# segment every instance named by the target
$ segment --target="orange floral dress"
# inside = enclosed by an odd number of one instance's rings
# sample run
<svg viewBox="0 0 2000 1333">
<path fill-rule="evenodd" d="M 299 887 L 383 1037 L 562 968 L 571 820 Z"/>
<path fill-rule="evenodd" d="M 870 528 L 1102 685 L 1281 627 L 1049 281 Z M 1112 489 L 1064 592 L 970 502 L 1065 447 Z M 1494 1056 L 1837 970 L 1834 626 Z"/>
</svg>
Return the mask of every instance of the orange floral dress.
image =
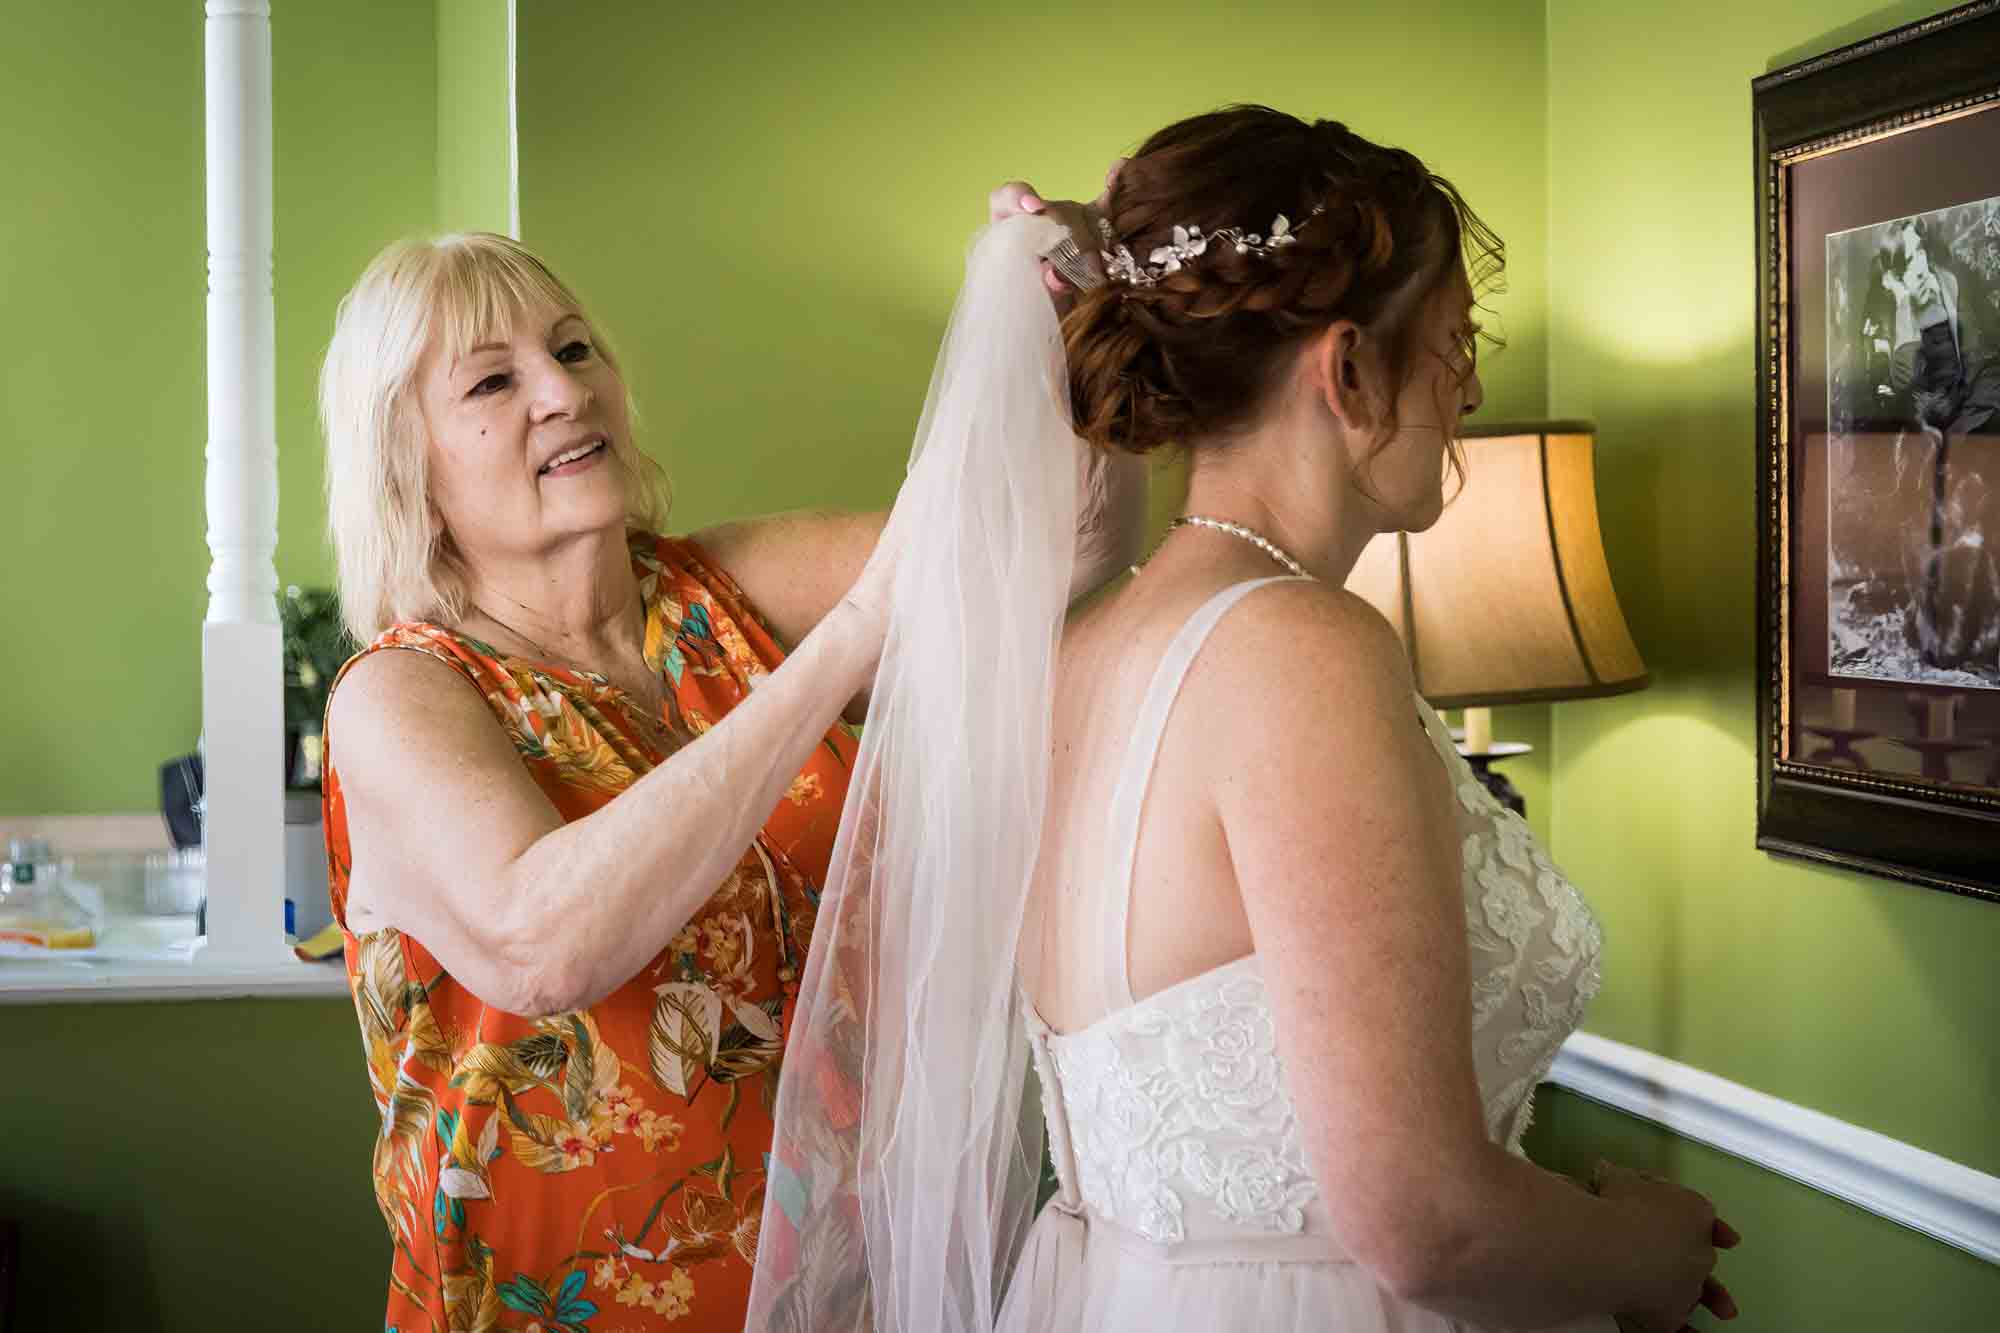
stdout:
<svg viewBox="0 0 2000 1333">
<path fill-rule="evenodd" d="M 497 1011 L 459 984 L 417 940 L 389 928 L 358 937 L 347 931 L 344 909 L 351 862 L 335 739 L 328 735 L 323 784 L 332 899 L 381 1126 L 373 1157 L 374 1188 L 394 1246 L 385 1327 L 395 1333 L 502 1330 L 586 1333 L 742 1329 L 758 1231 L 780 1058 L 856 747 L 850 731 L 836 724 L 716 894 L 640 973 L 592 1008 L 534 1020 Z M 631 549 L 647 606 L 646 657 L 668 686 L 663 717 L 646 724 L 634 717 L 635 704 L 600 677 L 510 657 L 431 623 L 396 624 L 354 658 L 389 649 L 421 651 L 448 663 L 480 689 L 531 775 L 567 821 L 589 815 L 726 713 L 784 656 L 733 583 L 694 543 L 634 532 Z"/>
</svg>

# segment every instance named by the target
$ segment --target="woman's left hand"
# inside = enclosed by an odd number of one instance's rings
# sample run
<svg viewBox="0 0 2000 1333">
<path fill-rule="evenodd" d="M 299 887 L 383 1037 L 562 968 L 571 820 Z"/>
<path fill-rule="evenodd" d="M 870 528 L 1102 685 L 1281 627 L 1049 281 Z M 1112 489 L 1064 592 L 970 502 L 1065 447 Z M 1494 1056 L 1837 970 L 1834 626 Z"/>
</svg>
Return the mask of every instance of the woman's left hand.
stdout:
<svg viewBox="0 0 2000 1333">
<path fill-rule="evenodd" d="M 1117 159 L 1107 173 L 1105 188 L 1097 199 L 1087 204 L 1064 200 L 1046 200 L 1027 182 L 1009 181 L 989 194 L 989 220 L 995 223 L 1020 214 L 1045 214 L 1063 223 L 1088 266 L 1101 276 L 1100 241 L 1095 220 L 1108 209 L 1110 192 L 1125 159 Z M 1044 259 L 1041 266 L 1044 283 L 1056 298 L 1059 309 L 1065 309 L 1074 298 L 1076 288 L 1057 271 L 1052 263 Z"/>
</svg>

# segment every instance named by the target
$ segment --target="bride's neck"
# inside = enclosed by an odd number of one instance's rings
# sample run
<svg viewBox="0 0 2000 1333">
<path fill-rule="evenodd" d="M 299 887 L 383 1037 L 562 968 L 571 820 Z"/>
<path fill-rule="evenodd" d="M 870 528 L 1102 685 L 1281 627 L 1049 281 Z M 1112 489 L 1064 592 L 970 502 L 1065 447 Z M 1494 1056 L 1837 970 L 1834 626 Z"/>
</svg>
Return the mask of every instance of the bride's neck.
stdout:
<svg viewBox="0 0 2000 1333">
<path fill-rule="evenodd" d="M 1275 427 L 1232 439 L 1225 447 L 1195 448 L 1190 455 L 1188 493 L 1182 512 L 1241 523 L 1279 546 L 1321 581 L 1342 587 L 1367 544 L 1377 535 L 1377 513 L 1344 472 L 1345 455 L 1338 447 L 1300 431 L 1280 432 Z"/>
</svg>

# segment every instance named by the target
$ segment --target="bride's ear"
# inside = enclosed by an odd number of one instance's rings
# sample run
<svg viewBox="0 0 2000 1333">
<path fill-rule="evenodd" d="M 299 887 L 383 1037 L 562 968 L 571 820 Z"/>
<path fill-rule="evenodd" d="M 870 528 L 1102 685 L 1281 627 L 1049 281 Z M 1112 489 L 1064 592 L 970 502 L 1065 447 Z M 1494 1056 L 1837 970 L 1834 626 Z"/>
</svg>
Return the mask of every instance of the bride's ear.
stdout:
<svg viewBox="0 0 2000 1333">
<path fill-rule="evenodd" d="M 1331 414 L 1350 430 L 1365 431 L 1372 427 L 1376 414 L 1371 394 L 1368 334 L 1353 321 L 1341 320 L 1331 325 L 1307 345 L 1304 371 L 1313 390 Z"/>
</svg>

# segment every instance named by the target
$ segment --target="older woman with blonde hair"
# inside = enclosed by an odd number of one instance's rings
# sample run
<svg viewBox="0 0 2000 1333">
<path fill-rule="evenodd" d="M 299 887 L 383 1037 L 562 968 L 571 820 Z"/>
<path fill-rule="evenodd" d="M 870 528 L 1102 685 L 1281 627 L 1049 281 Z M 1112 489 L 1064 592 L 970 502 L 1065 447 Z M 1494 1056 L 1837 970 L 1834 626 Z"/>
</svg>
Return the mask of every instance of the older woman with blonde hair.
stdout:
<svg viewBox="0 0 2000 1333">
<path fill-rule="evenodd" d="M 390 246 L 342 301 L 320 383 L 331 523 L 347 626 L 364 648 L 341 672 L 328 707 L 324 790 L 332 895 L 381 1124 L 372 1174 L 393 1244 L 387 1327 L 580 1329 L 602 1310 L 624 1328 L 741 1329 L 758 1232 L 779 1060 L 856 747 L 841 715 L 858 719 L 881 646 L 891 557 L 872 559 L 885 515 L 792 514 L 736 523 L 686 537 L 665 537 L 666 480 L 634 442 L 634 412 L 618 360 L 581 302 L 529 249 L 498 235 L 459 235 Z M 1081 541 L 1078 586 L 1094 585 L 1130 558 L 1140 481 L 1127 469 Z M 995 192 L 995 216 L 1042 205 L 1018 185 Z"/>
</svg>

